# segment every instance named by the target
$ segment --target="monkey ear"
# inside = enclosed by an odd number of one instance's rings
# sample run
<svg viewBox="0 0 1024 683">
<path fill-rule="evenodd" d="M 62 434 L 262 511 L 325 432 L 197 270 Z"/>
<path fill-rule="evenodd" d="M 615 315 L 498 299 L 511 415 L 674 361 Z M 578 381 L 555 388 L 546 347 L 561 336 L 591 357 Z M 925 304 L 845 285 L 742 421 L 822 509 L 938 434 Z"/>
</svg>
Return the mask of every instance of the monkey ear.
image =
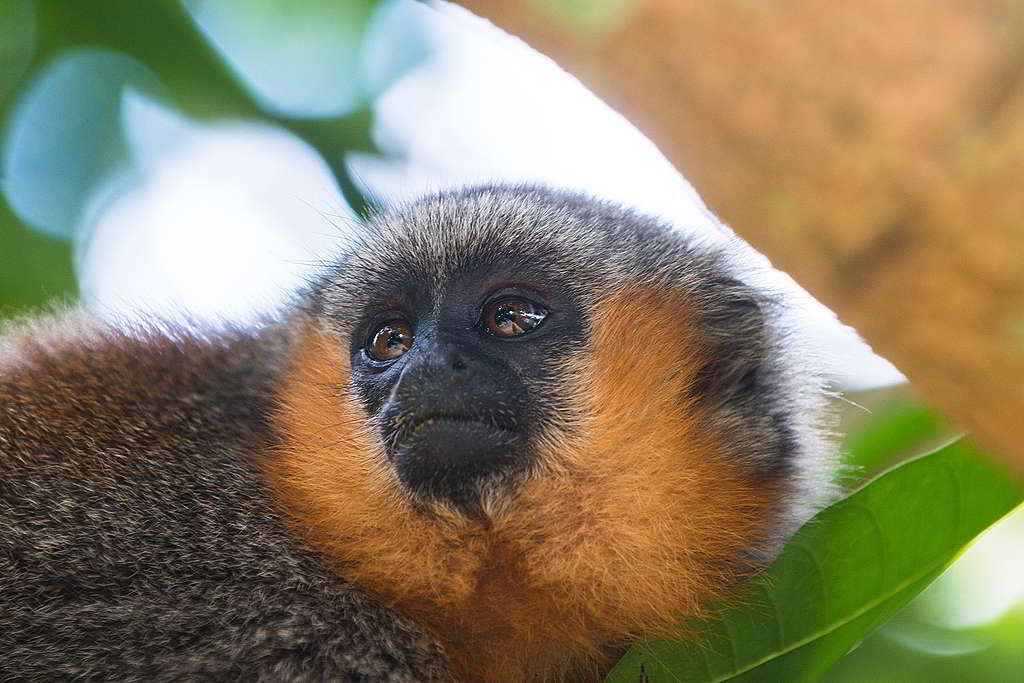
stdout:
<svg viewBox="0 0 1024 683">
<path fill-rule="evenodd" d="M 717 405 L 739 401 L 752 396 L 759 391 L 767 370 L 766 364 L 770 356 L 771 339 L 765 310 L 773 303 L 752 287 L 732 278 L 715 278 L 701 284 L 696 294 L 704 344 L 707 350 L 707 362 L 697 374 L 693 387 L 693 394 L 702 401 Z"/>
</svg>

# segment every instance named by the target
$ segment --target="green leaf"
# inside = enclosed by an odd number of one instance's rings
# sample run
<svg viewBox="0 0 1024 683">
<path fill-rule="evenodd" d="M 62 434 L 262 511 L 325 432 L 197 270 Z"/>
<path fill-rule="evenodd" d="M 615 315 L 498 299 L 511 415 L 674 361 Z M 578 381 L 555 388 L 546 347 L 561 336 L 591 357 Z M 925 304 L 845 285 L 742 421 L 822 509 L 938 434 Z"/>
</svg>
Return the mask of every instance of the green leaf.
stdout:
<svg viewBox="0 0 1024 683">
<path fill-rule="evenodd" d="M 741 590 L 742 604 L 718 608 L 718 617 L 697 624 L 703 636 L 692 642 L 643 644 L 633 647 L 613 670 L 607 680 L 621 683 L 685 681 L 817 681 L 834 663 L 929 584 L 970 541 L 1021 502 L 1024 491 L 1011 476 L 979 454 L 967 442 L 959 441 L 931 454 L 912 460 L 886 473 L 818 515 L 795 535 L 772 567 Z"/>
<path fill-rule="evenodd" d="M 874 408 L 861 427 L 852 431 L 843 448 L 846 463 L 869 473 L 876 472 L 881 468 L 901 459 L 924 452 L 923 445 L 930 444 L 933 448 L 939 444 L 944 435 L 949 435 L 950 429 L 934 410 L 917 400 L 903 396 L 896 396 Z"/>
</svg>

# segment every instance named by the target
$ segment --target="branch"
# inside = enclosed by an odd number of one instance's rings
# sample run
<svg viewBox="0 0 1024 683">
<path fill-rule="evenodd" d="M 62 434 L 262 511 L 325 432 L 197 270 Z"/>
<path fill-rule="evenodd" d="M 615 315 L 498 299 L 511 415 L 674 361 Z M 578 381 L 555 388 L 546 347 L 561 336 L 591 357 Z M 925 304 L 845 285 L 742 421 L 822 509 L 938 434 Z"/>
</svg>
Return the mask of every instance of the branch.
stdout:
<svg viewBox="0 0 1024 683">
<path fill-rule="evenodd" d="M 865 0 L 855 3 L 664 0 L 622 1 L 623 11 L 583 25 L 551 13 L 557 3 L 517 0 L 466 0 L 461 3 L 548 54 L 643 130 L 697 187 L 713 209 L 739 233 L 853 325 L 919 387 L 933 403 L 1024 470 L 1024 444 L 1020 438 L 1024 406 L 1024 6 L 1009 0 Z"/>
</svg>

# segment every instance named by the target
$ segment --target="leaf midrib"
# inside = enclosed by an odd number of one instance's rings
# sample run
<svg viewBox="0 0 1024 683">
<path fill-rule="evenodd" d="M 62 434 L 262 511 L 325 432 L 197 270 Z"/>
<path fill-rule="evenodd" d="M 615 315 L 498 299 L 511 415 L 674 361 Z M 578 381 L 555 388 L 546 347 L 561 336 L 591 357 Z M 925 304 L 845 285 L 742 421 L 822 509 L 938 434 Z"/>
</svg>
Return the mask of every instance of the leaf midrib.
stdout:
<svg viewBox="0 0 1024 683">
<path fill-rule="evenodd" d="M 941 560 L 931 564 L 927 569 L 914 574 L 897 584 L 893 589 L 878 597 L 865 603 L 861 608 L 852 612 L 842 619 L 830 622 L 828 627 L 815 631 L 785 647 L 762 657 L 748 665 L 719 678 L 711 679 L 708 683 L 719 683 L 727 681 L 754 669 L 771 660 L 783 656 L 828 634 L 862 616 L 891 598 L 912 584 L 949 562 Z"/>
</svg>

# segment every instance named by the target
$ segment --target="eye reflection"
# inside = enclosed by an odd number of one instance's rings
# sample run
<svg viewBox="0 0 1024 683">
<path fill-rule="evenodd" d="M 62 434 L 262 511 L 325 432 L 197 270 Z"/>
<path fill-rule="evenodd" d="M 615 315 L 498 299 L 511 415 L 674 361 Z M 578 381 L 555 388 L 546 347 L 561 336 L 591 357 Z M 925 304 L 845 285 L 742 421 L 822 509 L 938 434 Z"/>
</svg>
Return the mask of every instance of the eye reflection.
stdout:
<svg viewBox="0 0 1024 683">
<path fill-rule="evenodd" d="M 538 304 L 527 299 L 516 297 L 504 297 L 488 304 L 484 311 L 483 322 L 486 331 L 496 336 L 505 337 L 513 337 L 528 333 L 540 326 L 547 316 L 549 312 Z"/>
<path fill-rule="evenodd" d="M 366 348 L 368 354 L 375 360 L 384 362 L 394 360 L 405 354 L 411 347 L 413 343 L 413 333 L 411 327 L 406 321 L 399 319 L 394 319 L 382 323 L 371 336 Z"/>
</svg>

